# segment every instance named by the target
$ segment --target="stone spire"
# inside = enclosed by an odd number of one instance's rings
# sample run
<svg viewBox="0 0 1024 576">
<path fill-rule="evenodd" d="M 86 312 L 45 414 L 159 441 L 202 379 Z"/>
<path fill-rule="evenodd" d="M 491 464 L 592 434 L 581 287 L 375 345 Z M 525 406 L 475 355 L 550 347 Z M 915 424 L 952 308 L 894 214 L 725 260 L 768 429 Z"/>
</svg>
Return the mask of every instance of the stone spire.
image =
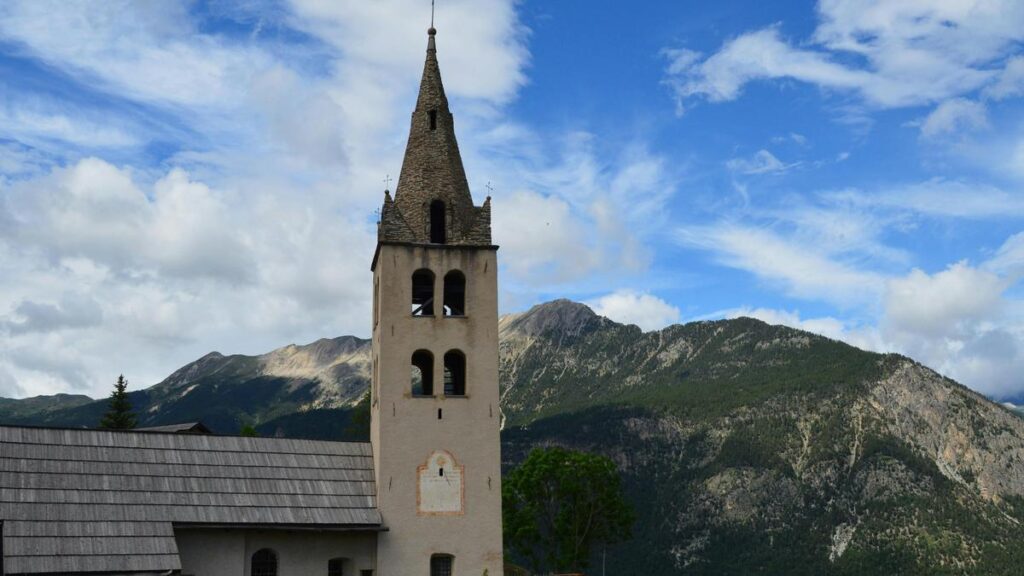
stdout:
<svg viewBox="0 0 1024 576">
<path fill-rule="evenodd" d="M 445 244 L 479 245 L 490 244 L 489 205 L 487 210 L 474 207 L 454 130 L 454 122 L 444 90 L 436 54 L 435 30 L 432 26 L 428 32 L 428 43 L 425 63 L 417 103 L 412 115 L 409 138 L 392 206 L 388 197 L 382 214 L 379 241 L 432 243 L 431 226 L 432 205 L 435 217 L 440 214 L 439 202 L 443 203 Z M 478 217 L 486 217 L 487 222 L 478 221 Z"/>
</svg>

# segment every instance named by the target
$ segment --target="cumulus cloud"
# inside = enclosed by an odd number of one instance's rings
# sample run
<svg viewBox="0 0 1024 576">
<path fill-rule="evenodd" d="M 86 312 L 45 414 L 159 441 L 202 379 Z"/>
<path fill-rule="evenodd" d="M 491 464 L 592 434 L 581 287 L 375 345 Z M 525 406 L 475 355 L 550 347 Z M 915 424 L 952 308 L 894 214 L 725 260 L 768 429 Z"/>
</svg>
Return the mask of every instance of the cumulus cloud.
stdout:
<svg viewBox="0 0 1024 576">
<path fill-rule="evenodd" d="M 952 377 L 967 383 L 979 391 L 999 397 L 1019 391 L 1022 385 L 1021 376 L 1024 365 L 1024 333 L 1020 329 L 1021 318 L 1009 312 L 1013 304 L 1004 294 L 1012 282 L 991 272 L 974 267 L 965 262 L 959 262 L 935 274 L 914 270 L 905 276 L 892 279 L 888 282 L 885 299 L 885 310 L 880 329 L 890 348 L 911 356 Z"/>
<path fill-rule="evenodd" d="M 36 394 L 73 390 L 105 394 L 113 377 L 122 372 L 140 386 L 152 384 L 183 364 L 210 351 L 257 353 L 288 343 L 347 333 L 366 335 L 370 297 L 368 264 L 374 243 L 373 211 L 381 205 L 384 174 L 398 173 L 424 55 L 429 5 L 413 0 L 334 2 L 295 0 L 279 4 L 251 3 L 194 11 L 189 4 L 6 2 L 0 7 L 0 39 L 20 57 L 53 74 L 76 98 L 51 99 L 36 93 L 12 94 L 10 103 L 0 102 L 0 198 L 0 369 L 18 384 L 17 393 Z M 502 246 L 503 302 L 533 303 L 542 287 L 588 285 L 607 270 L 640 272 L 649 260 L 646 235 L 666 221 L 664 204 L 674 191 L 673 168 L 637 140 L 611 150 L 596 147 L 597 135 L 582 131 L 559 135 L 520 123 L 505 112 L 527 80 L 528 35 L 511 0 L 454 0 L 438 7 L 438 46 L 447 92 L 457 117 L 464 161 L 478 203 L 488 179 L 495 185 L 494 239 Z M 201 21 L 207 13 L 234 24 L 216 32 Z"/>
<path fill-rule="evenodd" d="M 986 107 L 981 103 L 962 98 L 955 98 L 943 102 L 930 113 L 921 124 L 921 135 L 927 138 L 932 138 L 946 134 L 982 129 L 989 126 L 987 111 Z"/>
<path fill-rule="evenodd" d="M 1024 57 L 1020 56 L 1016 56 L 1008 61 L 997 81 L 984 91 L 985 96 L 994 100 L 1001 100 L 1013 97 L 1024 95 Z"/>
<path fill-rule="evenodd" d="M 640 293 L 630 290 L 620 290 L 588 302 L 587 303 L 596 313 L 621 323 L 634 324 L 646 331 L 660 329 L 679 321 L 680 313 L 678 308 L 653 295 L 645 293 Z"/>
<path fill-rule="evenodd" d="M 41 303 L 26 300 L 17 305 L 12 314 L 14 320 L 7 321 L 2 324 L 13 335 L 33 332 L 48 332 L 71 328 L 83 328 L 99 325 L 102 320 L 102 311 L 98 303 L 92 298 L 86 295 L 72 294 L 64 294 L 58 303 Z"/>
<path fill-rule="evenodd" d="M 192 277 L 207 276 L 241 280 L 252 268 L 253 255 L 244 247 L 244 238 L 225 224 L 231 216 L 223 201 L 204 184 L 193 182 L 183 170 L 175 169 L 156 182 L 148 193 L 137 185 L 130 170 L 123 170 L 95 158 L 87 158 L 68 168 L 56 170 L 44 177 L 15 184 L 6 196 L 10 225 L 0 232 L 1 237 L 24 248 L 35 247 L 53 260 L 69 257 L 83 257 L 114 268 L 150 269 L 171 276 Z"/>
<path fill-rule="evenodd" d="M 1007 48 L 1024 38 L 1024 8 L 1013 0 L 950 2 L 892 2 L 885 0 L 823 0 L 818 3 L 818 26 L 807 42 L 793 42 L 783 38 L 777 26 L 749 32 L 727 41 L 717 52 L 705 58 L 689 50 L 669 50 L 665 81 L 674 87 L 681 108 L 696 98 L 717 102 L 737 99 L 747 83 L 760 80 L 791 79 L 842 94 L 852 94 L 873 107 L 892 108 L 942 102 L 994 84 L 993 94 L 1008 95 L 1016 91 L 1016 65 L 1002 74 L 1005 81 L 991 70 L 999 66 Z"/>
</svg>

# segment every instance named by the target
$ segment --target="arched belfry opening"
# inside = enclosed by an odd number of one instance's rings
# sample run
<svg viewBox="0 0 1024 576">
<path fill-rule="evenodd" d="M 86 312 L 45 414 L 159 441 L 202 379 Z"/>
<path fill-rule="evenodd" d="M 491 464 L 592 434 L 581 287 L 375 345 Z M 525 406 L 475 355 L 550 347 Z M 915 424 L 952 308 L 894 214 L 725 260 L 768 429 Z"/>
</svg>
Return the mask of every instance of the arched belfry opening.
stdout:
<svg viewBox="0 0 1024 576">
<path fill-rule="evenodd" d="M 445 203 L 440 200 L 434 200 L 430 205 L 430 242 L 436 244 L 446 244 L 446 210 Z"/>
<path fill-rule="evenodd" d="M 465 312 L 466 280 L 465 275 L 456 269 L 447 273 L 444 278 L 443 297 L 443 308 L 445 316 L 464 316 Z"/>
<path fill-rule="evenodd" d="M 412 354 L 411 365 L 411 394 L 414 396 L 433 396 L 433 374 L 434 358 L 431 352 L 424 350 L 418 350 Z"/>
<path fill-rule="evenodd" d="M 447 396 L 464 396 L 466 393 L 466 357 L 460 350 L 451 350 L 444 355 L 444 394 Z"/>
<path fill-rule="evenodd" d="M 431 109 L 428 113 L 430 130 L 435 131 L 437 127 L 437 109 Z"/>
<path fill-rule="evenodd" d="M 430 270 L 424 269 L 415 271 L 412 277 L 412 292 L 411 307 L 413 316 L 434 316 L 434 274 Z"/>
</svg>

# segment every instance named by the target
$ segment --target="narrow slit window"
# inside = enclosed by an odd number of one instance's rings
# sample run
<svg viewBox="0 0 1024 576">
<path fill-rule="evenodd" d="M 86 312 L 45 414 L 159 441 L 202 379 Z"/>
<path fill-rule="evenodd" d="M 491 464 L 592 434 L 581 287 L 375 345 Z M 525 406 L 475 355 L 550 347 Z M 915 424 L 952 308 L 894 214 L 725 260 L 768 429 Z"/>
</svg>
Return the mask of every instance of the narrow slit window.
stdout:
<svg viewBox="0 0 1024 576">
<path fill-rule="evenodd" d="M 437 111 L 432 109 L 428 112 L 429 118 L 429 122 L 430 130 L 432 131 L 436 130 L 437 126 Z"/>
<path fill-rule="evenodd" d="M 440 200 L 435 200 L 430 205 L 430 220 L 429 224 L 430 234 L 430 242 L 437 244 L 446 244 L 446 214 L 445 203 Z"/>
<path fill-rule="evenodd" d="M 465 381 L 466 373 L 466 360 L 464 355 L 461 351 L 453 350 L 445 354 L 444 359 L 444 394 L 447 396 L 464 396 L 466 392 L 466 385 Z"/>
<path fill-rule="evenodd" d="M 412 355 L 411 364 L 411 394 L 414 396 L 433 396 L 433 371 L 434 361 L 433 356 L 428 350 L 418 350 Z"/>
<path fill-rule="evenodd" d="M 413 316 L 434 316 L 434 275 L 430 270 L 422 269 L 415 272 L 412 277 L 412 301 L 411 303 Z"/>
<path fill-rule="evenodd" d="M 454 270 L 447 273 L 444 278 L 443 307 L 445 316 L 465 316 L 466 278 L 460 271 Z"/>
</svg>

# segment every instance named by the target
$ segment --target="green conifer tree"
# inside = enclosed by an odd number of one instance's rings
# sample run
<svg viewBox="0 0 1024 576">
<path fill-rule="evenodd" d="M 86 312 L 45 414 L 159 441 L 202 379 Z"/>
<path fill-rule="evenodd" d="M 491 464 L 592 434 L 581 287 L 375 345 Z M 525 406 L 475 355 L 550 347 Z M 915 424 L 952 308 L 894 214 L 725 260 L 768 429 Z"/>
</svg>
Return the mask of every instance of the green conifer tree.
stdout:
<svg viewBox="0 0 1024 576">
<path fill-rule="evenodd" d="M 135 415 L 132 411 L 132 407 L 126 391 L 128 383 L 124 376 L 120 375 L 114 386 L 114 390 L 111 394 L 109 404 L 109 408 L 107 412 L 100 421 L 100 427 L 104 429 L 117 429 L 124 430 L 136 428 L 137 420 Z"/>
</svg>

